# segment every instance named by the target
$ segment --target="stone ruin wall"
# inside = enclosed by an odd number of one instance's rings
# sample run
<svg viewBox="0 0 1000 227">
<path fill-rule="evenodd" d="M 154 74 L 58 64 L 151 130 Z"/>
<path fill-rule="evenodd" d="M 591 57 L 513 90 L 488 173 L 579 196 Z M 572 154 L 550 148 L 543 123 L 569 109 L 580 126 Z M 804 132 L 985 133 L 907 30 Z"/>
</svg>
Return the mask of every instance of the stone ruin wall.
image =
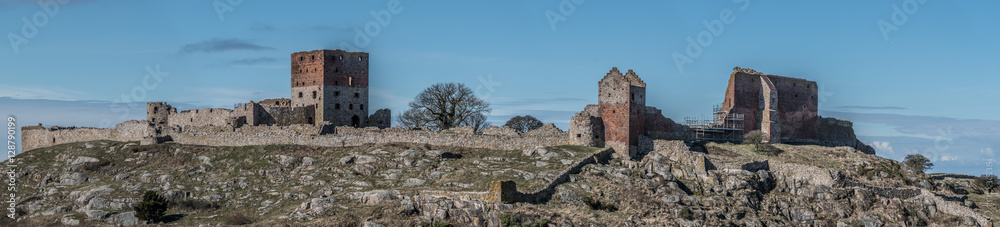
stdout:
<svg viewBox="0 0 1000 227">
<path fill-rule="evenodd" d="M 802 79 L 777 76 L 769 76 L 769 78 L 777 89 L 777 97 L 779 120 L 781 123 L 781 140 L 799 141 L 797 140 L 814 141 L 820 139 L 816 128 L 819 119 L 818 114 L 818 90 L 816 82 Z"/>
<path fill-rule="evenodd" d="M 675 122 L 671 119 L 665 117 L 660 109 L 646 105 L 645 118 L 645 128 L 646 130 L 645 135 L 653 139 L 670 140 L 681 140 L 686 139 L 690 136 L 689 127 Z"/>
<path fill-rule="evenodd" d="M 22 139 L 21 144 L 24 151 L 61 144 L 79 142 L 98 140 L 131 141 L 139 141 L 145 136 L 152 134 L 152 129 L 146 121 L 137 121 L 133 120 L 121 123 L 112 128 L 100 129 L 101 128 L 75 127 L 58 127 L 44 128 L 40 126 L 30 126 L 22 127 Z"/>
<path fill-rule="evenodd" d="M 853 129 L 853 123 L 849 121 L 833 118 L 820 118 L 818 130 L 820 137 L 820 144 L 827 146 L 847 146 L 852 147 L 866 154 L 875 154 L 875 150 L 871 147 L 858 140 Z"/>
<path fill-rule="evenodd" d="M 256 120 L 253 125 L 279 125 L 286 126 L 296 124 L 311 124 L 309 117 L 314 117 L 315 110 L 315 106 L 295 107 L 284 105 L 255 105 L 255 108 L 260 108 L 263 110 L 257 111 L 256 110 L 254 115 Z"/>
<path fill-rule="evenodd" d="M 771 83 L 777 94 L 777 118 L 771 121 L 777 122 L 778 133 L 782 141 L 793 142 L 813 142 L 818 141 L 819 135 L 816 129 L 819 118 L 817 110 L 818 106 L 817 98 L 818 90 L 816 82 L 802 79 L 771 75 L 760 73 L 751 69 L 745 69 L 736 67 L 730 78 L 723 104 L 723 110 L 732 113 L 744 114 L 744 131 L 748 132 L 765 128 L 760 124 L 764 119 L 761 112 L 764 108 L 762 84 Z M 761 81 L 762 77 L 769 81 Z"/>
<path fill-rule="evenodd" d="M 532 148 L 539 146 L 555 146 L 568 144 L 568 134 L 551 124 L 547 124 L 541 128 L 523 133 L 518 133 L 508 127 L 496 127 L 482 134 L 426 131 L 398 128 L 379 128 L 375 127 L 357 128 L 346 126 L 318 125 L 262 126 L 245 126 L 236 128 L 227 126 L 203 126 L 173 127 L 162 129 L 162 135 L 169 135 L 171 140 L 177 143 L 213 146 L 240 146 L 282 144 L 337 147 L 400 142 L 423 143 L 434 145 L 511 150 L 518 150 Z M 125 141 L 142 141 L 144 137 L 153 136 L 155 131 L 160 128 L 145 121 L 128 121 L 111 128 L 56 128 L 45 129 L 38 126 L 22 127 L 23 139 L 22 143 L 25 151 L 33 149 L 67 143 L 100 140 Z"/>
</svg>

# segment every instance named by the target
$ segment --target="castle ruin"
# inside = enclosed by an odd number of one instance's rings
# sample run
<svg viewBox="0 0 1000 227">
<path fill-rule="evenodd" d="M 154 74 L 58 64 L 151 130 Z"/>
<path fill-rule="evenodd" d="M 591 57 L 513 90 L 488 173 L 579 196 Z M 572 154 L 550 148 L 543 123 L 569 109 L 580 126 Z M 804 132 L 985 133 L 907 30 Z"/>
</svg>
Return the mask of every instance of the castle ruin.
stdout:
<svg viewBox="0 0 1000 227">
<path fill-rule="evenodd" d="M 645 95 L 646 85 L 632 70 L 628 70 L 624 75 L 614 66 L 598 83 L 598 105 L 587 105 L 584 110 L 574 115 L 570 120 L 569 139 L 571 144 L 596 147 L 611 147 L 620 155 L 627 157 L 634 157 L 639 150 L 640 139 L 644 138 L 655 139 L 683 139 L 687 127 L 675 123 L 668 118 L 663 117 L 660 110 L 645 105 Z"/>
<path fill-rule="evenodd" d="M 569 144 L 597 147 L 610 147 L 623 157 L 636 157 L 637 152 L 648 150 L 649 142 L 656 139 L 675 140 L 714 140 L 740 142 L 744 133 L 758 130 L 763 132 L 768 143 L 804 143 L 834 146 L 849 146 L 867 153 L 874 153 L 873 149 L 856 139 L 851 122 L 832 118 L 821 118 L 818 114 L 817 83 L 809 80 L 765 74 L 753 70 L 736 67 L 730 77 L 723 104 L 714 111 L 716 117 L 703 124 L 680 125 L 663 116 L 659 109 L 645 105 L 646 85 L 631 69 L 623 75 L 615 67 L 598 82 L 598 105 L 587 105 L 583 111 L 576 114 L 571 118 L 569 133 Z"/>
<path fill-rule="evenodd" d="M 233 109 L 211 108 L 180 111 L 164 102 L 147 102 L 147 121 L 154 126 L 181 128 L 185 127 L 222 126 L 237 128 L 246 125 L 252 126 L 271 125 L 285 126 L 299 124 L 363 127 L 372 126 L 383 128 L 390 126 L 391 116 L 388 109 L 379 110 L 371 116 L 367 115 L 368 97 L 368 54 L 363 52 L 349 52 L 341 50 L 316 50 L 291 53 L 291 98 L 268 99 L 257 102 L 251 101 Z"/>
<path fill-rule="evenodd" d="M 562 131 L 550 123 L 538 129 L 521 133 L 507 127 L 490 127 L 480 132 L 470 129 L 456 129 L 434 132 L 420 129 L 390 128 L 391 112 L 384 108 L 368 116 L 368 53 L 337 50 L 315 50 L 291 54 L 291 98 L 269 99 L 237 105 L 232 109 L 210 108 L 179 111 L 165 102 L 147 102 L 147 119 L 127 121 L 110 128 L 24 126 L 22 130 L 22 147 L 27 150 L 67 143 L 96 140 L 139 141 L 144 145 L 171 141 L 179 143 L 215 146 L 237 146 L 275 144 L 293 144 L 323 146 L 356 146 L 375 143 L 410 142 L 438 145 L 503 149 L 529 149 L 537 146 L 574 145 L 610 148 L 620 156 L 633 158 L 653 148 L 655 140 L 680 140 L 699 139 L 697 132 L 705 127 L 679 124 L 663 116 L 660 109 L 646 105 L 646 84 L 632 69 L 623 74 L 614 67 L 598 82 L 598 103 L 589 105 L 571 118 L 569 131 Z M 765 132 L 770 142 L 801 142 L 832 146 L 849 146 L 873 155 L 875 150 L 856 139 L 851 122 L 832 118 L 821 118 L 817 113 L 817 87 L 814 81 L 765 74 L 737 67 L 731 76 L 723 104 L 716 112 L 721 114 L 710 126 L 723 125 L 734 129 L 711 132 L 733 134 L 742 139 L 742 133 L 757 130 Z M 749 122 L 736 127 L 724 123 L 733 120 L 728 116 L 739 116 Z"/>
<path fill-rule="evenodd" d="M 814 143 L 819 141 L 818 125 L 819 121 L 817 96 L 818 90 L 816 82 L 798 78 L 793 78 L 760 73 L 754 70 L 736 67 L 730 77 L 724 100 L 720 112 L 727 116 L 731 114 L 738 114 L 744 116 L 743 132 L 759 130 L 763 132 L 767 141 L 772 143 L 791 142 L 799 142 Z"/>
</svg>

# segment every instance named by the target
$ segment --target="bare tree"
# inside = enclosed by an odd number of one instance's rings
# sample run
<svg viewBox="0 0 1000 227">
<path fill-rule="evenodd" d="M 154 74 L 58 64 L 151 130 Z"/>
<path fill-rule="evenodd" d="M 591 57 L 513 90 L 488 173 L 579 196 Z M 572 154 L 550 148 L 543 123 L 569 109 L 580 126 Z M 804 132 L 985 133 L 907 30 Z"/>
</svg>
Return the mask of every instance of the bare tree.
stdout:
<svg viewBox="0 0 1000 227">
<path fill-rule="evenodd" d="M 475 130 L 476 131 L 481 131 L 486 128 L 492 126 L 487 120 L 487 119 L 486 115 L 482 114 L 477 114 L 472 116 L 469 120 L 462 124 L 462 126 L 472 126 Z"/>
<path fill-rule="evenodd" d="M 506 122 L 505 126 L 511 127 L 519 132 L 524 132 L 532 130 L 539 128 L 543 126 L 543 122 L 534 117 L 530 115 L 523 116 L 516 116 L 512 118 Z"/>
<path fill-rule="evenodd" d="M 410 109 L 396 117 L 397 121 L 402 127 L 409 128 L 425 128 L 430 124 L 426 119 L 428 118 L 428 114 L 426 111 L 419 109 Z"/>
<path fill-rule="evenodd" d="M 467 87 L 463 84 L 455 83 L 439 83 L 427 88 L 419 94 L 409 103 L 410 109 L 397 117 L 399 123 L 405 127 L 425 127 L 432 130 L 442 130 L 460 126 L 479 126 L 485 128 L 486 122 L 485 114 L 489 113 L 491 110 L 487 102 L 475 96 L 472 90 Z"/>
</svg>

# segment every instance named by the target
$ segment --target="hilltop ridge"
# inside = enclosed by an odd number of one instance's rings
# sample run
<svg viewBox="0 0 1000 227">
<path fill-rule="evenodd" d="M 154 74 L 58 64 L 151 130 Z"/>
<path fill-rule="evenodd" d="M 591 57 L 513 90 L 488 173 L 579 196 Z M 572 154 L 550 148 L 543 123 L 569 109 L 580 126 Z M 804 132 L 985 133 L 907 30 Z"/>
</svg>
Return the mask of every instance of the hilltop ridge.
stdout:
<svg viewBox="0 0 1000 227">
<path fill-rule="evenodd" d="M 658 140 L 642 143 L 651 150 L 636 160 L 615 158 L 604 149 L 565 145 L 516 150 L 501 150 L 398 143 L 343 147 L 324 147 L 295 145 L 209 146 L 174 144 L 139 145 L 135 142 L 94 141 L 65 144 L 28 151 L 18 156 L 14 170 L 19 183 L 18 224 L 43 225 L 47 224 L 126 225 L 139 223 L 131 209 L 147 189 L 163 194 L 175 205 L 168 212 L 167 225 L 192 225 L 215 226 L 229 223 L 233 218 L 245 214 L 252 226 L 288 225 L 293 226 L 337 225 L 342 226 L 410 226 L 440 222 L 461 226 L 495 226 L 505 223 L 547 223 L 562 226 L 617 226 L 734 225 L 765 226 L 806 224 L 883 226 L 928 224 L 986 226 L 998 217 L 997 195 L 977 188 L 972 179 L 949 176 L 934 177 L 916 172 L 895 161 L 860 152 L 853 148 L 775 144 L 771 153 L 754 152 L 751 145 L 712 143 L 691 147 L 680 141 Z M 485 199 L 496 189 L 508 193 L 511 188 L 494 189 L 493 182 L 513 182 L 515 193 L 499 201 Z"/>
</svg>

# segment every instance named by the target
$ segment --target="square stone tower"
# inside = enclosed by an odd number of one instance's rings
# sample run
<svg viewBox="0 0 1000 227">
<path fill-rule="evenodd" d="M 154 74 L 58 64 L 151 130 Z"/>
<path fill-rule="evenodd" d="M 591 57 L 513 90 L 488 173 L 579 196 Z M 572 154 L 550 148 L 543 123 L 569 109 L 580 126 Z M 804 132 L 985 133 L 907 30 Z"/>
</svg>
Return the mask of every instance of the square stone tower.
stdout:
<svg viewBox="0 0 1000 227">
<path fill-rule="evenodd" d="M 599 96 L 598 100 L 599 112 L 604 124 L 605 147 L 611 147 L 618 153 L 626 157 L 634 157 L 637 150 L 639 134 L 645 134 L 645 84 L 631 69 L 623 76 L 615 66 L 599 83 Z"/>
<path fill-rule="evenodd" d="M 315 116 L 308 120 L 309 123 L 319 124 L 326 122 L 332 124 L 359 127 L 364 126 L 368 116 L 368 72 L 369 64 L 368 53 L 360 52 L 349 52 L 342 50 L 328 50 L 327 49 L 291 53 L 291 104 L 294 108 L 315 105 Z"/>
</svg>

